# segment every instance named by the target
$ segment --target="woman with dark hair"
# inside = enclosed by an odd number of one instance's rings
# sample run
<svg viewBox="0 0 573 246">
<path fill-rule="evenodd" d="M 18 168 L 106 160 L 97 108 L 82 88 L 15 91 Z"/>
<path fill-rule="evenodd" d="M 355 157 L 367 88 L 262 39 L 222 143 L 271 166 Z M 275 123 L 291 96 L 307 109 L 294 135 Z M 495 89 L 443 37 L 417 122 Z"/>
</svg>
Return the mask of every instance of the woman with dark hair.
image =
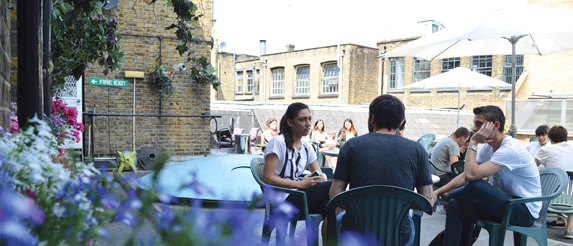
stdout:
<svg viewBox="0 0 573 246">
<path fill-rule="evenodd" d="M 349 118 L 348 118 L 344 120 L 343 127 L 339 130 L 338 135 L 337 141 L 340 142 L 345 142 L 354 137 L 358 136 L 358 134 L 351 119 Z"/>
<path fill-rule="evenodd" d="M 279 132 L 277 129 L 277 119 L 273 118 L 269 118 L 266 123 L 266 128 L 263 133 L 264 140 L 268 143 L 271 139 L 279 134 Z"/>
<path fill-rule="evenodd" d="M 303 136 L 307 136 L 311 129 L 311 114 L 307 105 L 302 103 L 292 103 L 288 108 L 280 122 L 280 134 L 269 141 L 265 150 L 264 157 L 265 161 L 263 175 L 263 182 L 276 186 L 304 191 L 306 194 L 309 213 L 319 213 L 326 217 L 326 206 L 329 200 L 329 192 L 332 181 L 327 181 L 326 175 L 322 173 L 317 161 L 317 157 L 313 147 L 306 142 L 301 140 Z M 302 210 L 303 204 L 302 197 L 285 195 L 286 201 L 290 202 L 300 210 Z M 308 167 L 311 172 L 318 171 L 321 175 L 312 177 L 308 174 L 300 179 L 304 170 Z M 326 228 L 323 224 L 323 237 Z"/>
<path fill-rule="evenodd" d="M 324 127 L 324 122 L 321 118 L 315 122 L 312 133 L 311 139 L 317 141 L 319 144 L 319 153 L 323 153 L 324 150 L 333 149 L 336 147 L 336 142 L 325 132 Z M 333 164 L 331 164 L 331 157 L 329 156 L 325 156 L 325 160 L 326 160 L 328 166 L 334 168 Z M 328 139 L 328 144 L 327 142 Z"/>
</svg>

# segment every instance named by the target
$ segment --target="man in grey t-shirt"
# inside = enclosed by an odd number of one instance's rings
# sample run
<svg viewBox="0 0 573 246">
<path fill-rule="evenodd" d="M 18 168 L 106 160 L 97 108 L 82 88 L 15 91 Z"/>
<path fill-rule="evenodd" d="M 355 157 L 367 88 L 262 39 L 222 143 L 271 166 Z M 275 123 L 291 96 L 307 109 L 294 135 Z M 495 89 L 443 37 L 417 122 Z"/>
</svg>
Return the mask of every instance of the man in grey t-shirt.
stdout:
<svg viewBox="0 0 573 246">
<path fill-rule="evenodd" d="M 451 164 L 457 162 L 459 159 L 459 148 L 464 145 L 469 138 L 470 134 L 468 129 L 464 127 L 459 127 L 454 133 L 451 137 L 444 138 L 439 141 L 434 147 L 432 151 L 431 157 L 431 161 L 440 169 L 445 170 L 450 170 Z M 437 168 L 431 167 L 432 174 L 436 175 L 440 177 L 440 181 L 435 185 L 439 187 L 444 185 L 456 177 L 456 174 L 443 172 L 436 169 Z"/>
</svg>

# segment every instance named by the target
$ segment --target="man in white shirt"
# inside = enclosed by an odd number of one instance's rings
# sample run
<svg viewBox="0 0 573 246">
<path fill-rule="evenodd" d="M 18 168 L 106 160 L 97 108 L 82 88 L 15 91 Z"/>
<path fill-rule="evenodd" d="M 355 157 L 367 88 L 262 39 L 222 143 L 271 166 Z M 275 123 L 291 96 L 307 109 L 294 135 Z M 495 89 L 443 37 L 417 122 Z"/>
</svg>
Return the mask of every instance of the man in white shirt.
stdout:
<svg viewBox="0 0 573 246">
<path fill-rule="evenodd" d="M 567 142 L 567 138 L 568 134 L 567 129 L 562 126 L 554 126 L 547 132 L 552 145 L 542 148 L 534 159 L 538 166 L 549 167 L 555 167 L 560 168 L 566 171 L 573 171 L 573 146 Z M 573 215 L 567 215 L 567 228 L 564 235 L 565 238 L 573 239 Z M 551 227 L 563 227 L 565 222 L 560 219 L 555 221 L 547 222 L 547 225 Z"/>
<path fill-rule="evenodd" d="M 469 238 L 473 219 L 484 219 L 501 222 L 504 211 L 506 201 L 517 197 L 528 198 L 541 196 L 540 176 L 535 162 L 523 145 L 517 140 L 504 134 L 505 118 L 500 108 L 496 106 L 486 106 L 474 108 L 474 135 L 471 139 L 466 156 L 464 173 L 460 174 L 450 182 L 433 193 L 437 196 L 441 196 L 450 202 L 447 207 L 446 227 L 444 235 L 444 245 L 449 246 L 467 242 Z M 509 224 L 523 226 L 531 226 L 539 216 L 542 202 L 533 202 L 513 205 L 512 213 Z M 493 175 L 492 185 L 481 179 Z M 485 144 L 476 156 L 478 143 L 485 143 Z"/>
<path fill-rule="evenodd" d="M 527 145 L 526 148 L 532 157 L 535 158 L 542 147 L 548 146 L 552 145 L 551 144 L 548 137 L 548 133 L 549 127 L 546 125 L 541 125 L 536 129 L 535 133 L 538 140 L 538 142 L 533 142 Z"/>
</svg>

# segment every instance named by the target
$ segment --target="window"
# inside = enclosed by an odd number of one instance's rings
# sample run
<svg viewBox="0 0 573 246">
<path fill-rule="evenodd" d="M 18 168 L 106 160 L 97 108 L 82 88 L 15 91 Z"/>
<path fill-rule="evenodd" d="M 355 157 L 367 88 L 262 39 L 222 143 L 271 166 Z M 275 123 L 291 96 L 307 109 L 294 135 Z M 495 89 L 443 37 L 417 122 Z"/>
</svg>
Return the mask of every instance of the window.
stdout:
<svg viewBox="0 0 573 246">
<path fill-rule="evenodd" d="M 256 71 L 256 79 L 255 81 L 256 85 L 255 83 L 256 87 L 256 92 L 259 93 L 260 89 L 260 71 L 258 68 Z"/>
<path fill-rule="evenodd" d="M 458 57 L 454 58 L 448 58 L 442 59 L 441 72 L 442 73 L 444 73 L 450 70 L 455 68 L 460 67 L 460 58 Z"/>
<path fill-rule="evenodd" d="M 389 79 L 389 89 L 401 89 L 403 88 L 404 78 L 404 59 L 405 58 L 402 57 L 398 58 L 390 58 Z"/>
<path fill-rule="evenodd" d="M 295 95 L 305 95 L 309 94 L 310 85 L 309 78 L 310 70 L 310 66 L 300 66 L 296 68 L 295 85 Z"/>
<path fill-rule="evenodd" d="M 506 81 L 504 82 L 511 84 L 512 64 L 512 60 L 511 55 L 506 55 L 504 56 L 504 60 L 503 81 Z M 524 57 L 523 55 L 516 55 L 516 81 L 518 80 L 523 71 Z"/>
<path fill-rule="evenodd" d="M 243 91 L 243 72 L 241 71 L 242 72 L 237 72 L 237 91 L 238 93 L 242 93 Z"/>
<path fill-rule="evenodd" d="M 431 68 L 431 64 L 430 61 L 424 59 L 414 58 L 414 76 L 413 81 L 414 83 L 425 79 L 430 77 Z"/>
<path fill-rule="evenodd" d="M 492 57 L 491 55 L 489 56 L 472 56 L 472 60 L 471 65 L 472 70 L 491 77 L 492 75 Z"/>
<path fill-rule="evenodd" d="M 339 68 L 336 63 L 325 63 L 327 64 L 323 64 L 322 68 L 321 89 L 321 94 L 329 94 L 338 93 L 339 73 Z"/>
<path fill-rule="evenodd" d="M 254 86 L 253 71 L 247 71 L 247 91 L 245 92 L 250 93 L 254 92 L 253 91 Z"/>
<path fill-rule="evenodd" d="M 282 95 L 284 95 L 284 77 L 285 79 L 284 72 L 284 68 L 275 68 L 271 70 L 272 75 L 272 79 L 271 96 Z"/>
</svg>

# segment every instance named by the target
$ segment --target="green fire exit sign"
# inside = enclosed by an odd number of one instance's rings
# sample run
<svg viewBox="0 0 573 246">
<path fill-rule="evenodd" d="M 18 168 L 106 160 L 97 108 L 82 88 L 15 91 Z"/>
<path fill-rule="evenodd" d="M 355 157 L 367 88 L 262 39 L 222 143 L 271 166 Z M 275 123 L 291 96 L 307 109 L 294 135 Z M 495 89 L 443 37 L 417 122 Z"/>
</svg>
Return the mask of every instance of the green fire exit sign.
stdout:
<svg viewBox="0 0 573 246">
<path fill-rule="evenodd" d="M 123 87 L 127 87 L 130 85 L 129 84 L 128 80 L 109 79 L 97 78 L 90 78 L 89 81 L 89 85 L 102 86 L 108 86 Z"/>
</svg>

